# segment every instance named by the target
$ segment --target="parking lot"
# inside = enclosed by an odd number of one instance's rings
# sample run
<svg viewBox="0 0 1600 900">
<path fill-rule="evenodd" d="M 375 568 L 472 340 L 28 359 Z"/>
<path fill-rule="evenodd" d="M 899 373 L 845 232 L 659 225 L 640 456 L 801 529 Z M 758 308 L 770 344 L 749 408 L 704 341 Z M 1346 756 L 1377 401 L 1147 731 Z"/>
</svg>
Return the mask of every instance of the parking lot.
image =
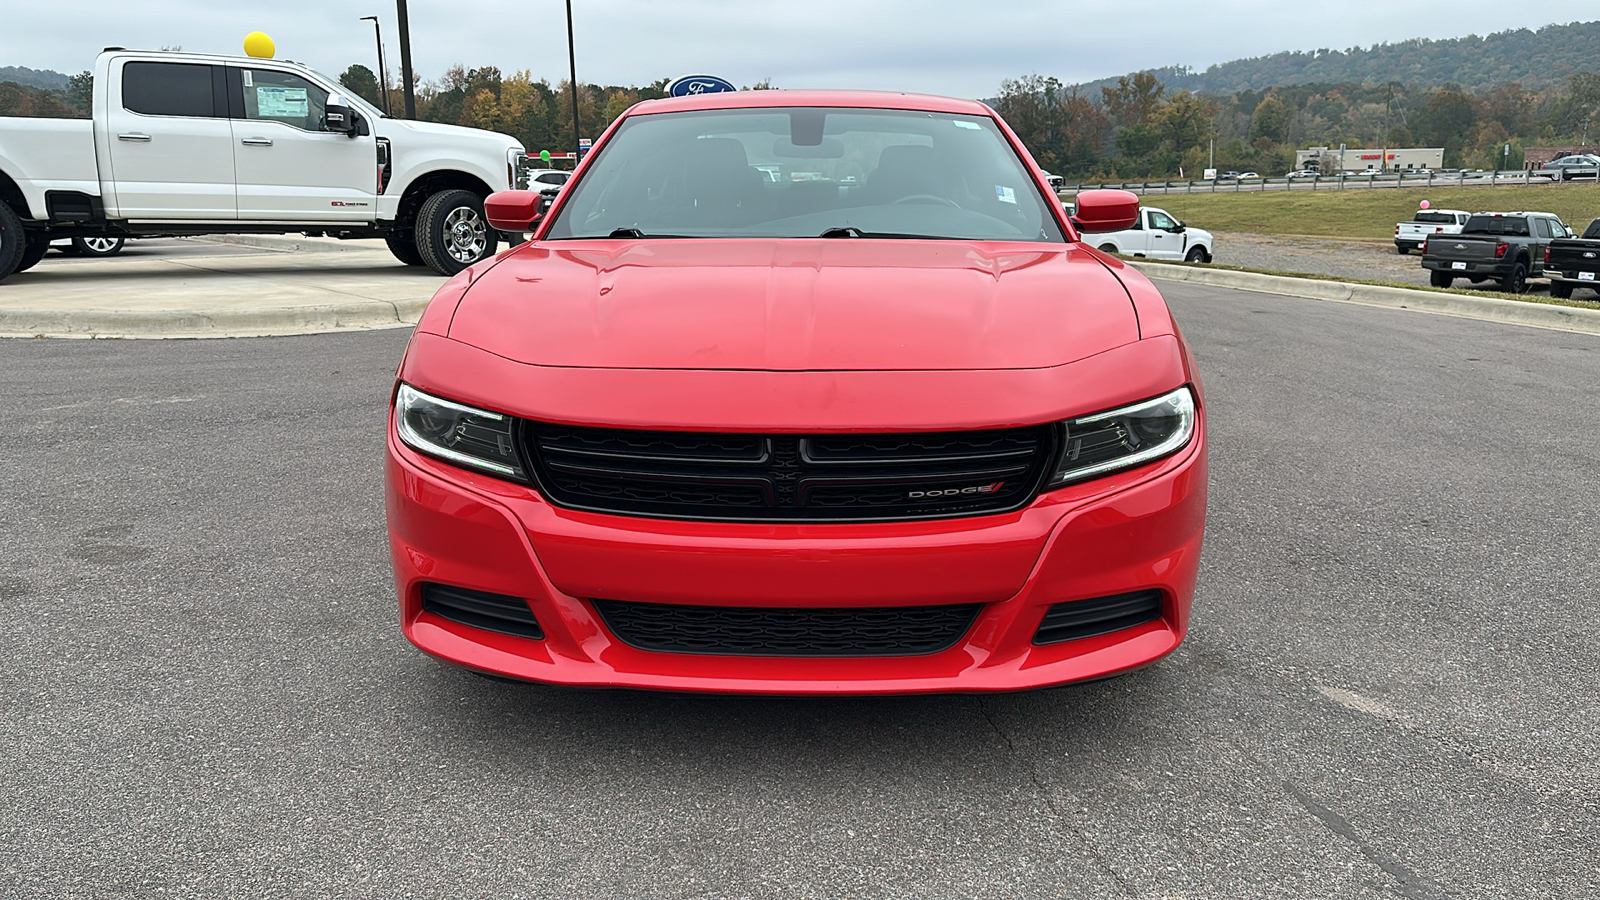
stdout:
<svg viewBox="0 0 1600 900">
<path fill-rule="evenodd" d="M 381 471 L 385 402 L 406 329 L 224 341 L 1 341 L 0 524 L 9 538 L 0 571 L 4 768 L 0 773 L 0 895 L 22 897 L 1213 897 L 1600 898 L 1599 716 L 1600 574 L 1592 561 L 1600 494 L 1593 453 L 1600 337 L 1162 282 L 1206 377 L 1213 476 L 1206 552 L 1189 640 L 1158 666 L 1111 681 L 1025 694 L 866 700 L 739 700 L 549 689 L 489 681 L 443 666 L 411 648 L 399 634 L 385 543 Z M 312 294 L 361 268 L 356 256 L 312 275 L 267 252 L 238 252 L 236 274 L 167 274 L 189 283 L 260 284 L 268 272 Z M 401 273 L 384 290 L 427 293 L 438 280 Z"/>
</svg>

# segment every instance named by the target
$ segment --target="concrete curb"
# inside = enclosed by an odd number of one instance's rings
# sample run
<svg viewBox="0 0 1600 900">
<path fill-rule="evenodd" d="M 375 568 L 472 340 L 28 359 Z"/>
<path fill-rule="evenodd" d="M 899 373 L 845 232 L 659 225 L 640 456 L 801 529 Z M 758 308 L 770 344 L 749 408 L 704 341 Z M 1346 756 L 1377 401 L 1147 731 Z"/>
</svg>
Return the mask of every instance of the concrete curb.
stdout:
<svg viewBox="0 0 1600 900">
<path fill-rule="evenodd" d="M 0 337 L 101 338 L 215 338 L 279 336 L 407 327 L 416 325 L 431 298 L 394 301 L 380 300 L 271 309 L 198 311 L 192 310 L 0 310 Z"/>
<path fill-rule="evenodd" d="M 1589 334 L 1600 334 L 1600 310 L 1522 302 L 1505 299 L 1373 285 L 1367 285 L 1218 269 L 1124 260 L 1151 279 L 1176 281 L 1306 298 L 1408 310 L 1523 326 Z"/>
</svg>

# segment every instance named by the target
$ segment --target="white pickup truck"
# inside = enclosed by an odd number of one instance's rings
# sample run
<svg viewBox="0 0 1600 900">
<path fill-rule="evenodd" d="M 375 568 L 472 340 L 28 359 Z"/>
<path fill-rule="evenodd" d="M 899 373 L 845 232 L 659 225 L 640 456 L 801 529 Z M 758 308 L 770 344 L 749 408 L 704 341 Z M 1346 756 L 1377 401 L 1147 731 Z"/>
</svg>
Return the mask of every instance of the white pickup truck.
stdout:
<svg viewBox="0 0 1600 900">
<path fill-rule="evenodd" d="M 524 153 L 519 141 L 506 135 L 468 128 L 390 118 L 324 76 L 291 61 L 107 48 L 95 61 L 91 120 L 0 118 L 0 278 L 38 263 L 52 240 L 76 237 L 126 237 L 239 233 L 301 233 L 347 238 L 383 238 L 398 260 L 452 274 L 494 253 L 499 236 L 483 216 L 482 201 L 489 193 L 513 187 Z"/>
<path fill-rule="evenodd" d="M 1418 210 L 1412 221 L 1396 223 L 1394 241 L 1397 252 L 1404 256 L 1412 250 L 1421 250 L 1423 243 L 1430 237 L 1441 234 L 1459 234 L 1471 214 L 1461 210 L 1437 209 Z"/>
<path fill-rule="evenodd" d="M 1165 211 L 1154 207 L 1141 207 L 1139 216 L 1132 228 L 1123 231 L 1093 235 L 1097 248 L 1105 252 L 1157 259 L 1179 260 L 1204 263 L 1213 260 L 1213 236 L 1209 231 L 1188 226 Z"/>
</svg>

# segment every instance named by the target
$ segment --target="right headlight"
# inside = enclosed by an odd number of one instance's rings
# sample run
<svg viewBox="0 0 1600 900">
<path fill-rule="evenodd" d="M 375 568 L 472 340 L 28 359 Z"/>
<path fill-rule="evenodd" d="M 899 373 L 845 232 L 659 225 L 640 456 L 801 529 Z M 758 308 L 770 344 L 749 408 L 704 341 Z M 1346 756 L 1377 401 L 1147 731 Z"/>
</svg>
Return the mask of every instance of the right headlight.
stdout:
<svg viewBox="0 0 1600 900">
<path fill-rule="evenodd" d="M 401 382 L 395 397 L 395 428 L 401 441 L 416 450 L 466 467 L 521 481 L 526 480 L 516 449 L 513 418 L 429 395 Z"/>
<path fill-rule="evenodd" d="M 1045 488 L 1053 488 L 1135 466 L 1169 455 L 1186 446 L 1193 436 L 1196 418 L 1196 409 L 1192 392 L 1186 385 L 1159 397 L 1117 409 L 1065 421 L 1065 437 L 1061 454 Z"/>
</svg>

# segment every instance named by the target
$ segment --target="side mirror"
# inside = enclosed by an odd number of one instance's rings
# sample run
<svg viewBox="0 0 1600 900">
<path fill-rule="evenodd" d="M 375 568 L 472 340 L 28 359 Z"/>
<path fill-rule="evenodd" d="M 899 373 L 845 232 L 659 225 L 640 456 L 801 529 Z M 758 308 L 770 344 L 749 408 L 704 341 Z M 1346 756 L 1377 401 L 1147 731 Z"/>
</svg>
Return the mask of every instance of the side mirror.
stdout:
<svg viewBox="0 0 1600 900">
<path fill-rule="evenodd" d="M 326 129 L 331 132 L 344 134 L 352 138 L 362 134 L 371 133 L 365 128 L 365 123 L 353 109 L 347 106 L 330 103 L 325 107 L 325 117 Z"/>
<path fill-rule="evenodd" d="M 1171 233 L 1178 234 L 1184 233 L 1186 230 L 1186 223 L 1179 221 L 1176 225 L 1169 229 Z"/>
<path fill-rule="evenodd" d="M 506 190 L 490 194 L 484 201 L 485 216 L 491 227 L 501 231 L 519 233 L 531 231 L 534 223 L 541 219 L 550 206 L 553 196 L 527 190 Z"/>
<path fill-rule="evenodd" d="M 1079 230 L 1085 233 L 1105 233 L 1129 229 L 1139 216 L 1139 197 L 1131 192 L 1112 189 L 1098 189 L 1081 192 L 1077 195 L 1073 220 L 1078 223 Z"/>
</svg>

